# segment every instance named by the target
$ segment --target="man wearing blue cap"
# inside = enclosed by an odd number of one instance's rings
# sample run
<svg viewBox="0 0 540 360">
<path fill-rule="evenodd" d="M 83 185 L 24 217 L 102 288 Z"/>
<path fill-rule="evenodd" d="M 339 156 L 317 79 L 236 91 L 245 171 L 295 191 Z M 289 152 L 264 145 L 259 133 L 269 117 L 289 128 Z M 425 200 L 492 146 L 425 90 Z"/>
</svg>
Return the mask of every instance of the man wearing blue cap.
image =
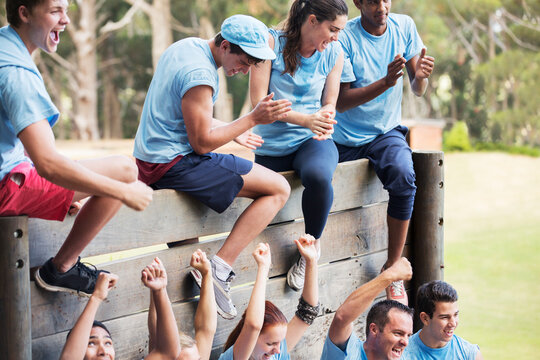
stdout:
<svg viewBox="0 0 540 360">
<path fill-rule="evenodd" d="M 211 153 L 217 148 L 233 140 L 251 149 L 261 145 L 263 139 L 249 132 L 256 124 L 267 124 L 284 118 L 290 109 L 290 102 L 286 100 L 273 101 L 271 94 L 262 99 L 250 113 L 230 123 L 225 123 L 213 118 L 213 107 L 218 95 L 218 68 L 223 67 L 226 74 L 231 76 L 239 72 L 248 73 L 251 66 L 265 60 L 275 58 L 275 54 L 268 46 L 268 29 L 263 23 L 250 16 L 236 15 L 224 20 L 220 33 L 213 39 L 187 38 L 174 43 L 161 56 L 147 95 L 135 141 L 134 153 L 139 169 L 139 179 L 156 189 L 174 189 L 188 193 L 221 214 L 236 197 L 247 197 L 254 200 L 238 219 L 222 247 L 211 260 L 218 314 L 228 319 L 236 317 L 236 309 L 230 298 L 230 284 L 234 276 L 232 265 L 241 251 L 263 230 L 287 201 L 290 191 L 289 184 L 282 176 L 250 161 L 231 155 Z M 192 275 L 200 286 L 201 275 L 193 270 Z"/>
</svg>

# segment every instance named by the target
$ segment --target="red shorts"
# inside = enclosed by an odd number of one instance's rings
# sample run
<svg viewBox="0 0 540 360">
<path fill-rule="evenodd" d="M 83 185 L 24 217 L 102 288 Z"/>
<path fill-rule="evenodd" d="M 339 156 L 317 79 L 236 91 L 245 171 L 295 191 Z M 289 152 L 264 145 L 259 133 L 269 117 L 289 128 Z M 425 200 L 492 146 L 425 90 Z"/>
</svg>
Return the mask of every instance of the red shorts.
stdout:
<svg viewBox="0 0 540 360">
<path fill-rule="evenodd" d="M 26 215 L 30 217 L 52 220 L 63 221 L 73 201 L 74 191 L 63 188 L 50 182 L 39 175 L 32 164 L 26 162 L 18 165 L 9 173 L 8 173 L 0 183 L 0 216 L 9 216 Z"/>
</svg>

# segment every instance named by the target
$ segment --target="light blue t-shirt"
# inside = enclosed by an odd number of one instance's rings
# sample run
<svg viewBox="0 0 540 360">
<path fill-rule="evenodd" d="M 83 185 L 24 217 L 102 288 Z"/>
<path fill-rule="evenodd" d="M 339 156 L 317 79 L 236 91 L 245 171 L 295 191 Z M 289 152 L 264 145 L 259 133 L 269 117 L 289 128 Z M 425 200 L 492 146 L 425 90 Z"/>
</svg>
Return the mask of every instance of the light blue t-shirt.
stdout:
<svg viewBox="0 0 540 360">
<path fill-rule="evenodd" d="M 353 332 L 349 338 L 346 345 L 345 352 L 337 346 L 330 340 L 328 335 L 324 344 L 323 351 L 321 356 L 321 360 L 368 360 L 363 346 L 364 342 L 359 339 Z"/>
<path fill-rule="evenodd" d="M 270 29 L 270 33 L 274 38 L 274 51 L 277 57 L 272 62 L 271 72 L 268 93 L 274 92 L 274 100 L 285 99 L 292 101 L 292 110 L 302 113 L 309 114 L 317 112 L 321 107 L 322 93 L 328 76 L 332 70 L 342 50 L 338 42 L 331 42 L 323 52 L 316 51 L 310 58 L 300 57 L 300 64 L 292 77 L 289 73 L 282 74 L 285 68 L 285 64 L 282 52 L 286 42 L 285 37 L 280 37 L 284 32 Z M 307 128 L 285 122 L 277 121 L 271 124 L 263 125 L 257 125 L 253 131 L 263 137 L 264 143 L 255 150 L 255 154 L 269 156 L 284 156 L 295 152 L 302 143 L 315 135 Z"/>
<path fill-rule="evenodd" d="M 390 13 L 387 20 L 387 28 L 384 34 L 380 36 L 375 36 L 367 32 L 361 24 L 361 17 L 350 20 L 343 31 L 339 35 L 339 39 L 344 51 L 344 68 L 341 79 L 341 83 L 351 83 L 351 88 L 360 88 L 371 84 L 387 75 L 387 67 L 397 54 L 401 54 L 407 61 L 419 54 L 424 46 L 416 29 L 414 22 L 409 16 Z M 337 143 L 352 147 L 357 147 L 369 143 L 379 135 L 386 133 L 401 124 L 401 106 L 403 87 L 403 78 L 400 78 L 395 85 L 371 101 L 336 115 L 337 122 L 333 138 Z"/>
<path fill-rule="evenodd" d="M 213 91 L 213 104 L 217 100 L 219 81 L 216 64 L 207 41 L 197 38 L 186 38 L 171 45 L 161 56 L 146 96 L 139 126 L 136 135 L 133 155 L 138 159 L 152 163 L 168 163 L 179 155 L 185 155 L 193 151 L 188 139 L 181 107 L 181 101 L 186 92 L 196 86 L 206 85 L 211 87 Z"/>
<path fill-rule="evenodd" d="M 52 127 L 57 120 L 59 113 L 46 90 L 43 80 L 26 47 L 16 31 L 10 26 L 0 28 L 0 181 L 16 166 L 23 162 L 32 162 L 29 158 L 25 156 L 23 144 L 17 136 L 20 132 L 30 125 L 44 119 L 48 120 Z"/>
<path fill-rule="evenodd" d="M 287 347 L 286 342 L 284 339 L 280 344 L 280 352 L 279 354 L 275 354 L 269 359 L 272 360 L 290 360 L 290 356 L 288 352 L 287 351 Z M 219 360 L 233 360 L 233 351 L 234 345 L 233 345 L 223 353 L 222 353 L 218 359 Z"/>
<path fill-rule="evenodd" d="M 460 360 L 474 360 L 479 350 L 478 345 L 472 344 L 454 334 L 452 338 L 448 344 L 441 348 L 434 349 L 425 345 L 420 338 L 420 330 L 412 336 L 410 337 L 408 346 L 406 348 L 401 358 L 403 360 L 443 360 L 447 359 Z"/>
</svg>

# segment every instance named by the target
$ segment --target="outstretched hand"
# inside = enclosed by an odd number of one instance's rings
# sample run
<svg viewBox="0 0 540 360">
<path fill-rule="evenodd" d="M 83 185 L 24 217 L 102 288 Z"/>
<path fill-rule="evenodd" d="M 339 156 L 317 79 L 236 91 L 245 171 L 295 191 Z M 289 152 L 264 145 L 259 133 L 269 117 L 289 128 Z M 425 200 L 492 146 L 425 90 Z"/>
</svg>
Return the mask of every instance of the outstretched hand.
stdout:
<svg viewBox="0 0 540 360">
<path fill-rule="evenodd" d="M 415 74 L 415 78 L 419 79 L 419 80 L 427 78 L 430 76 L 433 70 L 435 61 L 434 57 L 428 56 L 426 54 L 426 48 L 423 48 L 421 52 L 418 60 L 416 64 Z"/>
<path fill-rule="evenodd" d="M 206 255 L 206 253 L 199 249 L 197 249 L 192 255 L 190 263 L 191 266 L 200 272 L 202 276 L 204 276 L 211 273 L 211 264 Z"/>
<path fill-rule="evenodd" d="M 263 266 L 269 269 L 271 264 L 271 254 L 269 245 L 266 243 L 259 243 L 256 248 L 252 254 L 259 267 L 263 267 Z"/>
<path fill-rule="evenodd" d="M 261 136 L 258 135 L 251 132 L 251 130 L 247 130 L 247 131 L 243 133 L 234 139 L 235 142 L 249 149 L 253 150 L 261 146 L 264 142 L 264 141 Z"/>
<path fill-rule="evenodd" d="M 100 272 L 93 292 L 91 296 L 103 301 L 107 298 L 109 290 L 114 287 L 119 277 L 113 273 Z"/>
<path fill-rule="evenodd" d="M 287 113 L 291 110 L 291 102 L 285 99 L 277 100 L 273 101 L 274 93 L 270 93 L 270 94 L 261 99 L 255 107 L 251 112 L 251 114 L 255 121 L 255 125 L 260 124 L 269 124 L 283 119 L 287 117 Z"/>
<path fill-rule="evenodd" d="M 135 210 L 140 211 L 145 209 L 149 204 L 152 201 L 153 191 L 150 187 L 140 181 L 136 181 L 125 185 L 125 191 L 123 196 L 122 201 L 125 205 Z"/>
<path fill-rule="evenodd" d="M 314 237 L 308 234 L 304 234 L 298 239 L 294 240 L 301 255 L 308 261 L 317 261 L 318 253 L 315 243 L 316 241 Z"/>
<path fill-rule="evenodd" d="M 141 280 L 146 287 L 153 291 L 157 291 L 163 289 L 167 286 L 167 276 L 166 271 L 160 259 L 156 257 L 151 264 L 145 267 L 142 271 Z"/>
</svg>

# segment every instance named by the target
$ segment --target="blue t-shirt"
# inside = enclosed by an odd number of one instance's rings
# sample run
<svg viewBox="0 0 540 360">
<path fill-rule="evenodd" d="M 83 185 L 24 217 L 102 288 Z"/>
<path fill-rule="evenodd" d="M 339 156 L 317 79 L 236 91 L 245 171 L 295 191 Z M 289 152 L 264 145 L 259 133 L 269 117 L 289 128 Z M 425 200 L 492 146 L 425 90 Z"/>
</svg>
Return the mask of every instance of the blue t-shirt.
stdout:
<svg viewBox="0 0 540 360">
<path fill-rule="evenodd" d="M 444 347 L 435 349 L 425 345 L 420 338 L 420 330 L 409 338 L 409 343 L 404 352 L 401 359 L 404 360 L 443 360 L 447 359 L 460 360 L 474 360 L 479 350 L 478 345 L 472 344 L 454 334 L 452 338 Z"/>
<path fill-rule="evenodd" d="M 371 84 L 387 75 L 387 67 L 397 54 L 401 54 L 407 61 L 419 54 L 424 46 L 416 29 L 414 22 L 409 16 L 390 13 L 387 20 L 387 28 L 384 34 L 380 36 L 375 36 L 367 32 L 361 24 L 361 17 L 350 20 L 343 31 L 339 35 L 339 39 L 344 51 L 344 68 L 341 79 L 341 83 L 351 83 L 351 88 L 360 88 Z M 395 85 L 371 101 L 336 115 L 337 122 L 333 138 L 337 143 L 348 146 L 356 147 L 369 143 L 379 135 L 386 133 L 400 124 L 401 120 L 401 106 L 403 87 L 403 78 L 400 78 Z"/>
<path fill-rule="evenodd" d="M 284 339 L 280 344 L 280 352 L 279 354 L 275 354 L 269 359 L 272 360 L 290 360 L 290 356 L 288 352 L 287 351 L 287 347 L 286 342 Z M 223 353 L 222 353 L 218 359 L 219 360 L 233 360 L 233 351 L 234 345 L 233 345 Z"/>
<path fill-rule="evenodd" d="M 186 38 L 171 45 L 161 56 L 146 96 L 140 122 L 136 136 L 133 155 L 138 159 L 152 163 L 168 163 L 178 156 L 187 154 L 193 151 L 188 139 L 181 107 L 181 101 L 186 92 L 196 86 L 206 85 L 211 87 L 213 91 L 213 104 L 217 99 L 219 82 L 216 64 L 207 41 L 197 38 Z"/>
<path fill-rule="evenodd" d="M 323 351 L 321 356 L 321 360 L 368 360 L 363 346 L 364 342 L 359 339 L 353 332 L 349 338 L 346 345 L 345 352 L 341 349 L 332 342 L 328 335 L 324 344 Z"/>
<path fill-rule="evenodd" d="M 0 28 L 0 181 L 16 166 L 23 162 L 31 162 L 29 158 L 25 156 L 23 144 L 17 136 L 20 132 L 30 125 L 44 119 L 48 120 L 52 127 L 57 120 L 59 113 L 46 90 L 43 80 L 26 47 L 16 31 L 10 26 Z"/>
<path fill-rule="evenodd" d="M 271 72 L 268 93 L 274 92 L 274 100 L 285 99 L 292 101 L 292 110 L 302 113 L 309 114 L 317 112 L 321 107 L 322 93 L 328 76 L 332 70 L 342 50 L 338 42 L 331 42 L 323 52 L 316 51 L 310 58 L 300 57 L 300 64 L 292 77 L 289 73 L 282 74 L 285 68 L 283 49 L 286 42 L 285 38 L 281 36 L 284 32 L 270 29 L 270 33 L 274 38 L 274 51 L 277 57 L 272 62 Z M 315 136 L 308 128 L 285 122 L 277 121 L 271 124 L 263 125 L 257 125 L 253 131 L 263 137 L 264 143 L 255 150 L 255 154 L 269 156 L 284 156 L 295 152 L 303 142 Z"/>
</svg>

